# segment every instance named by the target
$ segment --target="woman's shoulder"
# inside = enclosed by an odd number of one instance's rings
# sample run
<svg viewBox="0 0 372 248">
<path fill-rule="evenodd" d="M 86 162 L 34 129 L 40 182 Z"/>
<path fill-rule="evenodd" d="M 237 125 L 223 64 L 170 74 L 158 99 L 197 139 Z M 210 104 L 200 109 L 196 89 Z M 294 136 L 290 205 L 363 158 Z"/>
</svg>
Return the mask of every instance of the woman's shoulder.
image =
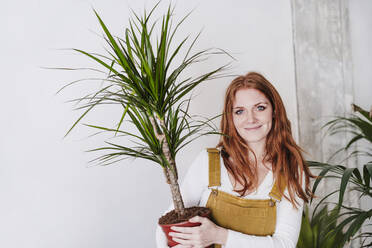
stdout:
<svg viewBox="0 0 372 248">
<path fill-rule="evenodd" d="M 193 157 L 191 165 L 189 168 L 189 171 L 196 172 L 200 171 L 208 167 L 208 153 L 207 149 L 209 148 L 203 148 L 197 153 L 193 155 L 194 159 Z"/>
<path fill-rule="evenodd" d="M 206 147 L 204 147 L 196 154 L 190 167 L 189 168 L 190 173 L 197 173 L 208 174 L 209 166 L 209 157 L 214 155 L 220 153 L 220 150 L 216 148 Z"/>
<path fill-rule="evenodd" d="M 220 154 L 221 156 L 221 152 L 219 148 L 211 147 L 205 147 L 201 149 L 195 158 L 196 161 L 200 161 L 199 160 L 203 162 L 208 161 L 209 156 L 211 156 L 215 154 Z"/>
<path fill-rule="evenodd" d="M 194 155 L 193 161 L 187 170 L 184 180 L 188 182 L 189 181 L 193 183 L 194 184 L 199 184 L 196 182 L 202 183 L 203 185 L 207 183 L 206 180 L 208 180 L 208 167 L 209 169 L 208 162 L 208 153 L 207 148 L 204 148 Z"/>
</svg>

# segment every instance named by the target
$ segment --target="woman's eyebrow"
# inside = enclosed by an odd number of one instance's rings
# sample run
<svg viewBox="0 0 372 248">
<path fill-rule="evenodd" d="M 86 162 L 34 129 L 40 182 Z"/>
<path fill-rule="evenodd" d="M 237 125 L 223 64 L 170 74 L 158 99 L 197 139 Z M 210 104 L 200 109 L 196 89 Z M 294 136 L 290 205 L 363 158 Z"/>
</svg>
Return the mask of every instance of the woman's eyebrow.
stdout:
<svg viewBox="0 0 372 248">
<path fill-rule="evenodd" d="M 256 106 L 262 104 L 268 104 L 268 102 L 266 101 L 261 101 L 257 103 L 252 106 Z M 240 108 L 245 108 L 242 106 L 235 106 L 237 107 L 233 107 L 233 109 Z"/>
<path fill-rule="evenodd" d="M 268 104 L 268 102 L 266 101 L 263 101 L 259 102 L 253 106 L 256 106 L 260 104 Z"/>
</svg>

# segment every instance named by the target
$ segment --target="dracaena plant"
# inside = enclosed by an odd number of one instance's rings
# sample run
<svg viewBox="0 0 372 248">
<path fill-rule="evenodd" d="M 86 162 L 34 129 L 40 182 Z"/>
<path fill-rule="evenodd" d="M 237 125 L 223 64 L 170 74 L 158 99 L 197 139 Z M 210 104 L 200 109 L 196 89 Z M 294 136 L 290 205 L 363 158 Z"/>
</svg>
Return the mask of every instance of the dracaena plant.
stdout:
<svg viewBox="0 0 372 248">
<path fill-rule="evenodd" d="M 358 106 L 353 104 L 354 111 L 358 113 L 348 117 L 339 117 L 325 124 L 324 127 L 328 127 L 328 133 L 332 135 L 339 133 L 348 133 L 352 136 L 348 143 L 337 151 L 337 153 L 344 151 L 347 158 L 354 156 L 363 156 L 367 157 L 368 162 L 360 166 L 361 170 L 357 167 L 351 168 L 341 165 L 334 165 L 312 161 L 308 161 L 309 165 L 320 170 L 317 178 L 313 186 L 313 193 L 315 193 L 321 181 L 330 178 L 335 178 L 339 180 L 339 187 L 333 191 L 328 193 L 317 205 L 314 211 L 314 214 L 320 205 L 332 195 L 338 194 L 338 200 L 336 207 L 333 211 L 337 211 L 336 219 L 338 223 L 332 231 L 333 235 L 340 233 L 345 229 L 344 233 L 341 240 L 343 244 L 354 238 L 362 238 L 362 247 L 372 246 L 372 242 L 367 244 L 368 239 L 372 237 L 372 233 L 366 231 L 358 233 L 362 227 L 367 225 L 366 221 L 372 217 L 372 208 L 364 209 L 348 206 L 344 204 L 344 195 L 347 190 L 358 193 L 360 197 L 372 199 L 372 117 L 370 113 Z M 368 144 L 365 149 L 359 149 L 349 153 L 350 147 L 359 140 L 364 141 Z"/>
<path fill-rule="evenodd" d="M 141 158 L 153 161 L 162 167 L 167 181 L 170 186 L 176 212 L 181 215 L 184 213 L 184 204 L 179 189 L 177 169 L 175 160 L 177 154 L 184 146 L 204 134 L 215 133 L 215 128 L 204 128 L 211 127 L 211 119 L 194 119 L 188 112 L 191 99 L 190 94 L 195 87 L 204 82 L 221 76 L 226 65 L 214 69 L 196 77 L 181 77 L 190 66 L 204 61 L 210 56 L 226 53 L 218 49 L 208 49 L 192 53 L 192 49 L 198 38 L 200 33 L 191 41 L 186 37 L 176 44 L 174 42 L 178 29 L 188 16 L 188 14 L 176 24 L 172 23 L 174 8 L 169 6 L 166 13 L 158 21 L 152 21 L 154 12 L 159 3 L 150 11 L 140 16 L 133 12 L 133 18 L 129 18 L 129 24 L 124 33 L 124 37 L 120 38 L 112 35 L 98 13 L 94 11 L 102 28 L 108 47 L 105 54 L 99 54 L 77 49 L 73 50 L 93 60 L 104 74 L 102 88 L 86 96 L 73 100 L 79 104 L 77 109 L 84 109 L 83 113 L 72 126 L 66 135 L 79 123 L 86 114 L 101 105 L 112 104 L 120 106 L 122 110 L 115 127 L 105 127 L 89 124 L 90 127 L 117 135 L 129 137 L 133 142 L 130 146 L 107 141 L 105 146 L 90 150 L 103 152 L 103 154 L 95 159 L 98 163 L 105 164 L 116 162 L 127 157 Z M 126 120 L 130 121 L 136 128 L 137 132 L 128 131 Z"/>
</svg>

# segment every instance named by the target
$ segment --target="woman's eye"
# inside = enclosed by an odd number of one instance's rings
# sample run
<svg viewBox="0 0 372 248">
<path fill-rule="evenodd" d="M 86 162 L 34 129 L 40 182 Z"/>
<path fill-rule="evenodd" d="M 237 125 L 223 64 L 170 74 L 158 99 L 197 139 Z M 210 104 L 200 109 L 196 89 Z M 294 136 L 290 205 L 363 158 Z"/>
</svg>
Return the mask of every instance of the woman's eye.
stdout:
<svg viewBox="0 0 372 248">
<path fill-rule="evenodd" d="M 242 114 L 243 110 L 238 110 L 234 112 L 236 113 L 235 114 L 239 115 Z"/>
<path fill-rule="evenodd" d="M 259 106 L 256 108 L 260 111 L 262 111 L 266 109 L 266 107 L 264 106 Z"/>
</svg>

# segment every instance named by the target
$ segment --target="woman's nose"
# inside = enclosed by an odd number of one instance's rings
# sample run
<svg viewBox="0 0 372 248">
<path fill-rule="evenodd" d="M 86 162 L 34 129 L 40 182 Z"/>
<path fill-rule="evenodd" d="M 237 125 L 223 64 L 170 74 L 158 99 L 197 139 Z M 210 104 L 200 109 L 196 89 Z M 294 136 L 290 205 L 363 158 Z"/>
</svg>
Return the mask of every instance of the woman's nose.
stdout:
<svg viewBox="0 0 372 248">
<path fill-rule="evenodd" d="M 249 123 L 253 123 L 257 121 L 255 120 L 257 120 L 254 112 L 252 111 L 246 111 L 245 121 Z"/>
</svg>

